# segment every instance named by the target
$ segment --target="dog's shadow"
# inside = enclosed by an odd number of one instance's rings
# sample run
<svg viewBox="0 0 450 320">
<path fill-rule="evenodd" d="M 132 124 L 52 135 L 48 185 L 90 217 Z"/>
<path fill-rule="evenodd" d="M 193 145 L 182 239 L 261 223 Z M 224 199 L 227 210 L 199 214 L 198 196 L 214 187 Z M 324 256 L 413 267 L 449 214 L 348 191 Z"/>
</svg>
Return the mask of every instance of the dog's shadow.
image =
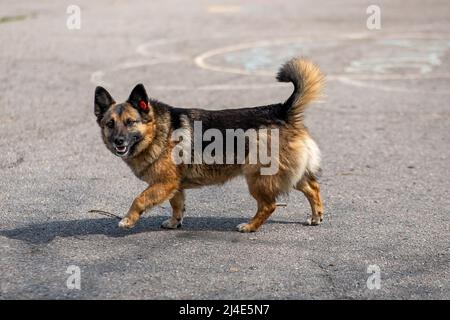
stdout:
<svg viewBox="0 0 450 320">
<path fill-rule="evenodd" d="M 35 224 L 8 230 L 0 230 L 0 236 L 36 244 L 48 243 L 54 240 L 55 237 L 72 237 L 92 235 L 105 235 L 111 237 L 124 237 L 133 234 L 147 232 L 166 231 L 159 226 L 169 216 L 149 216 L 147 217 L 142 217 L 134 228 L 129 230 L 124 230 L 118 227 L 118 220 L 110 218 L 87 219 L 79 220 L 55 221 Z M 183 226 L 183 230 L 192 231 L 211 231 L 234 232 L 237 224 L 248 221 L 244 218 L 206 217 L 186 217 Z M 270 220 L 265 223 L 297 224 L 299 222 L 278 221 Z"/>
</svg>

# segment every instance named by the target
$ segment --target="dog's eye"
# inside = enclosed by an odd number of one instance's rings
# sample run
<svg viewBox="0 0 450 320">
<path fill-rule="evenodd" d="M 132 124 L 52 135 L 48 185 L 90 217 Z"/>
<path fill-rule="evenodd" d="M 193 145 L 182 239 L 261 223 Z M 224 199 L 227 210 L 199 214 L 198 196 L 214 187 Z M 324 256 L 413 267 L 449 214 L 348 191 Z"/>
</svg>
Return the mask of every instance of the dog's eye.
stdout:
<svg viewBox="0 0 450 320">
<path fill-rule="evenodd" d="M 113 127 L 114 129 L 114 120 L 111 120 L 107 122 L 106 125 L 107 127 L 112 129 Z"/>
<path fill-rule="evenodd" d="M 127 119 L 125 122 L 126 126 L 131 126 L 136 123 L 136 121 L 131 119 Z"/>
</svg>

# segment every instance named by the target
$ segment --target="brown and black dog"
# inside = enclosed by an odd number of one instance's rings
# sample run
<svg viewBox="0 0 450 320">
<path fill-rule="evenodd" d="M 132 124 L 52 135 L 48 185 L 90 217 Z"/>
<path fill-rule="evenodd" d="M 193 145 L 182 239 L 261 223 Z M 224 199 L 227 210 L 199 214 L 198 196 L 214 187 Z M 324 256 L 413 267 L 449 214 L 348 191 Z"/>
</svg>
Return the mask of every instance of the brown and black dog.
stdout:
<svg viewBox="0 0 450 320">
<path fill-rule="evenodd" d="M 105 145 L 112 153 L 122 158 L 138 178 L 148 183 L 148 187 L 134 200 L 126 216 L 120 221 L 119 226 L 123 228 L 132 228 L 137 222 L 143 212 L 169 199 L 173 212 L 171 218 L 163 222 L 162 227 L 173 229 L 181 226 L 185 209 L 185 189 L 223 183 L 230 179 L 243 174 L 248 184 L 250 194 L 257 200 L 257 212 L 250 222 L 241 224 L 237 227 L 239 232 L 252 232 L 257 230 L 275 210 L 277 197 L 294 189 L 303 192 L 311 205 L 312 215 L 307 223 L 316 225 L 323 221 L 323 207 L 316 175 L 320 170 L 320 151 L 310 136 L 303 122 L 305 106 L 319 96 L 325 79 L 317 66 L 305 59 L 295 58 L 284 64 L 279 71 L 277 79 L 282 82 L 292 82 L 295 90 L 286 102 L 260 107 L 211 111 L 199 109 L 189 109 L 175 108 L 148 97 L 144 87 L 141 83 L 133 89 L 127 101 L 123 103 L 116 103 L 109 93 L 102 87 L 97 87 L 95 93 L 95 113 Z M 262 174 L 262 169 L 267 167 L 267 163 L 249 161 L 251 149 L 246 139 L 244 147 L 244 161 L 226 162 L 222 161 L 210 162 L 185 162 L 175 161 L 174 154 L 180 140 L 194 141 L 196 122 L 201 124 L 200 138 L 209 128 L 223 134 L 231 129 L 246 132 L 252 129 L 260 132 L 264 129 L 277 132 L 276 141 L 273 136 L 266 133 L 257 135 L 258 142 L 276 142 L 275 146 L 271 144 L 270 153 L 277 147 L 276 171 L 269 174 Z M 174 133 L 181 128 L 186 135 L 178 140 L 174 138 Z M 223 157 L 240 150 L 234 147 L 224 152 Z M 207 146 L 202 140 L 199 152 L 205 151 Z M 194 146 L 189 143 L 188 150 L 195 156 Z M 237 160 L 237 156 L 233 155 L 227 159 Z"/>
</svg>

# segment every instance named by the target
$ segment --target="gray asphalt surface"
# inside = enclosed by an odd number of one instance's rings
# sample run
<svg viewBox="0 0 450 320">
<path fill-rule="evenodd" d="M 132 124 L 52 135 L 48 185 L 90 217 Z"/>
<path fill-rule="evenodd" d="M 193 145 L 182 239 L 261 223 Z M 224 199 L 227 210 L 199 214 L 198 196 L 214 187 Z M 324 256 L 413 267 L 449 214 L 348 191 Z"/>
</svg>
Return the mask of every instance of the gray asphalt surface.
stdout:
<svg viewBox="0 0 450 320">
<path fill-rule="evenodd" d="M 450 4 L 446 1 L 377 2 L 381 9 L 381 30 L 369 30 L 366 26 L 368 1 L 263 1 L 242 3 L 223 1 L 94 1 L 35 2 L 7 0 L 0 3 L 0 299 L 71 298 L 189 299 L 193 298 L 370 299 L 450 299 L 449 269 L 450 157 L 450 34 Z M 93 94 L 96 84 L 104 84 L 118 101 L 124 100 L 136 83 L 143 82 L 152 96 L 173 105 L 213 109 L 243 107 L 284 101 L 292 91 L 289 85 L 275 83 L 274 74 L 281 62 L 295 55 L 305 55 L 318 62 L 329 78 L 324 99 L 307 110 L 306 122 L 323 152 L 323 175 L 321 180 L 326 216 L 324 224 L 316 228 L 303 225 L 311 209 L 302 194 L 294 191 L 256 234 L 239 234 L 234 227 L 252 217 L 256 206 L 240 178 L 225 185 L 187 192 L 187 213 L 183 230 L 162 231 L 159 224 L 171 214 L 168 202 L 149 212 L 132 231 L 118 230 L 117 221 L 87 211 L 100 208 L 123 216 L 134 197 L 145 187 L 118 158 L 109 153 L 102 144 L 93 113 Z M 66 7 L 74 3 L 81 7 L 81 30 L 66 29 Z M 77 265 L 81 271 L 81 290 L 70 290 L 66 285 L 68 266 Z M 381 271 L 380 289 L 370 290 L 366 284 L 369 265 L 378 265 Z"/>
</svg>

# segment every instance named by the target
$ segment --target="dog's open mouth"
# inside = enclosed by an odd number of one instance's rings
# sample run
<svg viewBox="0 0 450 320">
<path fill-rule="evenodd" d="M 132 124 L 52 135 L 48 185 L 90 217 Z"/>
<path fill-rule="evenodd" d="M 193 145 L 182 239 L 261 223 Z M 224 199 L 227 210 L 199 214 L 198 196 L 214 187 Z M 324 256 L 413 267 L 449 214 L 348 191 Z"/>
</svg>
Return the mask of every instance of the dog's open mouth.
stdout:
<svg viewBox="0 0 450 320">
<path fill-rule="evenodd" d="M 117 155 L 121 156 L 125 156 L 128 152 L 129 151 L 129 147 L 127 146 L 115 146 L 115 150 Z"/>
</svg>

